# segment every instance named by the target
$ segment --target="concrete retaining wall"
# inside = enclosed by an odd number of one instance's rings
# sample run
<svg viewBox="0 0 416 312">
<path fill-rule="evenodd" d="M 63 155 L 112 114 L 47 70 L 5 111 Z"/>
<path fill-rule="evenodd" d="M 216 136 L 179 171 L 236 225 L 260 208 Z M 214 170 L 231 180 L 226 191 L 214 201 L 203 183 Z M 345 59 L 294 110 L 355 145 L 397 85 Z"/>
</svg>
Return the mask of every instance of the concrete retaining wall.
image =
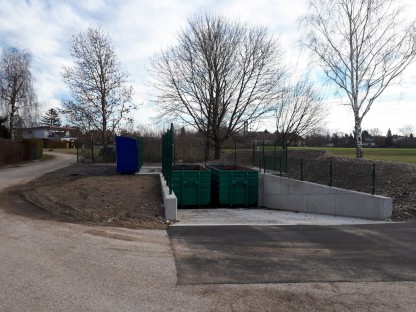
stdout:
<svg viewBox="0 0 416 312">
<path fill-rule="evenodd" d="M 391 217 L 393 206 L 393 202 L 391 198 L 363 193 L 331 187 L 323 185 L 264 174 L 259 174 L 259 206 L 274 209 L 324 214 L 339 216 L 357 217 L 369 219 L 384 220 Z"/>
<path fill-rule="evenodd" d="M 174 193 L 170 194 L 169 193 L 169 188 L 170 187 L 166 186 L 166 182 L 162 174 L 160 174 L 160 176 L 162 192 L 163 201 L 165 209 L 165 217 L 167 220 L 176 221 L 177 219 L 177 199 Z"/>
</svg>

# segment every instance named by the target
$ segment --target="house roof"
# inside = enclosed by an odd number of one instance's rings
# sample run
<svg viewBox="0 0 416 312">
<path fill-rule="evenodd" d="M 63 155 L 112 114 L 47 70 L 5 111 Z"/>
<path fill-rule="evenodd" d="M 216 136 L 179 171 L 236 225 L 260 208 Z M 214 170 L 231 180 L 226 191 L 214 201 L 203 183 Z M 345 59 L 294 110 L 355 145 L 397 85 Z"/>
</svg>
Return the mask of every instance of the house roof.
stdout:
<svg viewBox="0 0 416 312">
<path fill-rule="evenodd" d="M 22 128 L 18 129 L 21 130 L 35 130 L 39 129 L 52 130 L 78 130 L 78 128 L 73 127 L 69 127 L 51 126 L 37 126 L 39 127 Z"/>
</svg>

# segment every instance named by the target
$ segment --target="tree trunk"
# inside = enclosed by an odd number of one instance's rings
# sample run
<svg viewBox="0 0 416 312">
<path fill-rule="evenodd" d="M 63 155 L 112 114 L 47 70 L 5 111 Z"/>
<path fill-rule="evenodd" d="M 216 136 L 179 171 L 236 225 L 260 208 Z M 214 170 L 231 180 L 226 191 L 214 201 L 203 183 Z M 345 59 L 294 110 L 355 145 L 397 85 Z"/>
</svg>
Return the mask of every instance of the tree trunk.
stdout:
<svg viewBox="0 0 416 312">
<path fill-rule="evenodd" d="M 204 158 L 205 162 L 209 160 L 210 160 L 210 145 L 208 140 L 205 141 L 205 145 Z"/>
<path fill-rule="evenodd" d="M 11 107 L 9 115 L 9 129 L 11 136 L 11 138 L 14 138 L 14 128 L 15 126 L 14 121 L 16 113 L 16 103 L 14 99 L 12 99 L 11 102 Z"/>
<path fill-rule="evenodd" d="M 102 135 L 102 144 L 105 149 L 108 145 L 107 128 L 107 121 L 105 117 L 103 118 Z"/>
<path fill-rule="evenodd" d="M 214 143 L 214 147 L 215 153 L 214 158 L 215 160 L 219 160 L 221 155 L 221 151 L 222 147 L 221 146 L 221 142 L 216 140 Z"/>
<path fill-rule="evenodd" d="M 356 144 L 356 158 L 363 158 L 364 155 L 362 147 L 362 137 L 361 120 L 359 117 L 355 116 L 355 126 Z"/>
</svg>

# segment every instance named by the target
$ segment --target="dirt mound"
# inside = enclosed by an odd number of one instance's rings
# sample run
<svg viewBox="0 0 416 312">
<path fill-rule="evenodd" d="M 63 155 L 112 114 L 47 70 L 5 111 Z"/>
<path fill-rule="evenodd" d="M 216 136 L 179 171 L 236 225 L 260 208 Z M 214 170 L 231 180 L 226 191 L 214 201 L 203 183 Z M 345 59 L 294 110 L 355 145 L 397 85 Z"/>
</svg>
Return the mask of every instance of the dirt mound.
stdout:
<svg viewBox="0 0 416 312">
<path fill-rule="evenodd" d="M 167 228 L 163 223 L 164 211 L 162 201 L 159 176 L 117 175 L 114 165 L 94 165 L 76 164 L 47 174 L 42 177 L 27 184 L 10 189 L 9 194 L 22 197 L 33 204 L 49 212 L 54 216 L 66 221 L 95 223 L 104 225 L 123 226 L 135 228 Z"/>
</svg>

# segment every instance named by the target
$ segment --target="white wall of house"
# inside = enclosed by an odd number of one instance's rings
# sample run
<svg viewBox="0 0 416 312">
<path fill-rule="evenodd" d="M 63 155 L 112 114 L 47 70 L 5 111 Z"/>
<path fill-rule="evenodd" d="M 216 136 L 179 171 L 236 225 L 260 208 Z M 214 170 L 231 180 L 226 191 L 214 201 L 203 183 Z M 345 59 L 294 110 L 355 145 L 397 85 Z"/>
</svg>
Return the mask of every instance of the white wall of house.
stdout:
<svg viewBox="0 0 416 312">
<path fill-rule="evenodd" d="M 23 131 L 23 138 L 33 138 L 48 139 L 49 135 L 49 133 L 48 129 L 27 129 Z"/>
<path fill-rule="evenodd" d="M 64 134 L 62 134 L 62 130 L 53 129 L 45 128 L 35 128 L 31 129 L 25 129 L 22 134 L 23 138 L 29 138 L 50 139 L 64 139 L 64 137 L 68 139 L 73 139 L 71 136 L 70 130 L 64 130 Z M 56 132 L 60 132 L 59 134 Z"/>
</svg>

